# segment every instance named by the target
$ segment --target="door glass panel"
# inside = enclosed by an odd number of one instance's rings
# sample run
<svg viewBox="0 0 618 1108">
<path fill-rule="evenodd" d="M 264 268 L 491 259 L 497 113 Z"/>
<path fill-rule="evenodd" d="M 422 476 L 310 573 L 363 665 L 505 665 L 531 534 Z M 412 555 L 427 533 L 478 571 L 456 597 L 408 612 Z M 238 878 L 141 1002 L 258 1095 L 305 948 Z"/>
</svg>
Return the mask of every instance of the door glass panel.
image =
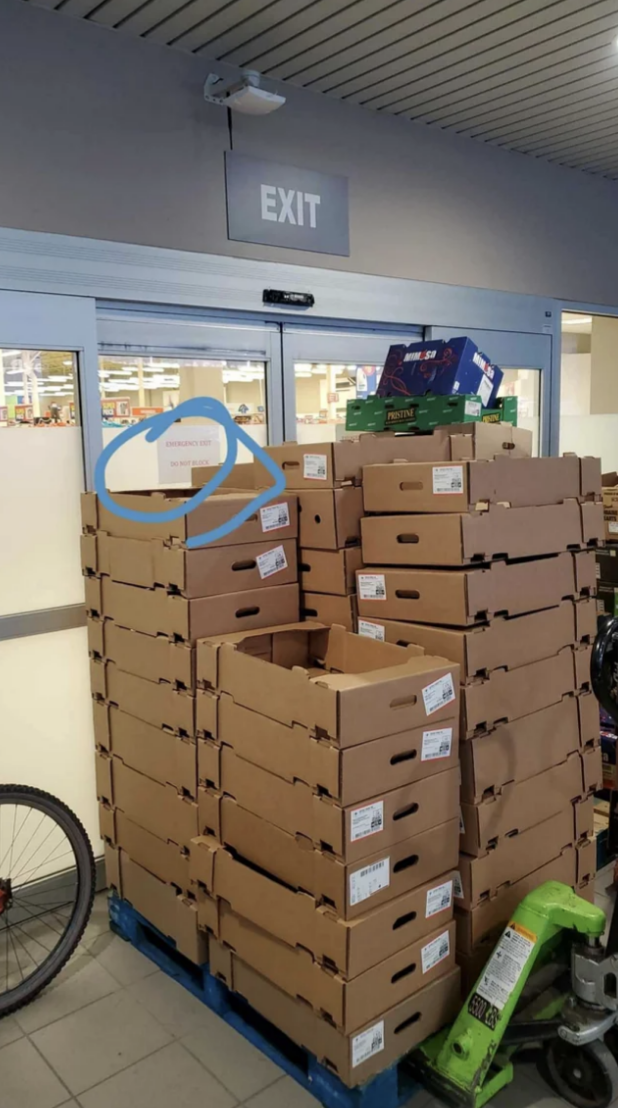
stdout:
<svg viewBox="0 0 618 1108">
<path fill-rule="evenodd" d="M 572 452 L 601 458 L 602 469 L 605 473 L 618 470 L 618 373 L 616 369 L 616 352 L 618 340 L 618 320 L 607 316 L 587 315 L 580 313 L 563 313 L 562 320 L 561 374 L 560 381 L 560 453 Z"/>
<path fill-rule="evenodd" d="M 81 430 L 78 424 L 75 388 L 77 361 L 74 352 L 0 348 L 0 471 L 3 475 L 0 491 L 0 516 L 3 526 L 3 540 L 0 546 L 0 616 L 83 603 L 83 587 L 78 536 L 80 532 L 80 495 L 83 490 L 83 470 Z"/>
<path fill-rule="evenodd" d="M 235 420 L 259 446 L 266 446 L 267 440 L 266 362 L 255 360 L 160 356 L 125 354 L 120 355 L 104 354 L 99 357 L 99 374 L 104 446 L 112 441 L 124 428 L 161 412 L 172 410 L 181 402 L 197 397 L 211 397 L 221 401 Z M 224 460 L 226 452 L 225 433 L 218 423 L 205 419 L 191 418 L 171 427 L 161 442 L 147 443 L 144 436 L 138 435 L 114 455 L 107 468 L 106 482 L 110 491 L 137 490 L 175 485 L 190 487 L 192 466 L 218 464 Z M 252 461 L 252 452 L 240 443 L 237 460 L 242 463 Z"/>
<path fill-rule="evenodd" d="M 541 370 L 536 369 L 528 369 L 506 368 L 503 372 L 503 380 L 498 392 L 498 397 L 513 396 L 518 397 L 518 426 L 532 431 L 532 450 L 533 456 L 539 456 L 540 430 L 540 422 L 541 418 L 540 401 Z"/>
<path fill-rule="evenodd" d="M 296 421 L 297 439 L 298 443 L 336 441 L 345 429 L 347 401 L 359 397 L 363 398 L 375 392 L 382 369 L 381 365 L 303 362 L 295 360 L 294 367 L 296 398 Z"/>
</svg>

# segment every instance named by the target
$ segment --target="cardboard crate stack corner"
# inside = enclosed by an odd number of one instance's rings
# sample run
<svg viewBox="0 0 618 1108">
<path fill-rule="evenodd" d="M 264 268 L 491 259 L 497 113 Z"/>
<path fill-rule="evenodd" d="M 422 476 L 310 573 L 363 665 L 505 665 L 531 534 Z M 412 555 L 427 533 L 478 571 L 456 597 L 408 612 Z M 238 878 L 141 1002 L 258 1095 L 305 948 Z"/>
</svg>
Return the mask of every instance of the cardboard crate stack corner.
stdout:
<svg viewBox="0 0 618 1108">
<path fill-rule="evenodd" d="M 365 516 L 361 522 L 363 569 L 357 574 L 360 635 L 395 644 L 420 646 L 459 664 L 461 679 L 461 827 L 456 906 L 457 950 L 466 992 L 474 983 L 510 914 L 526 893 L 547 879 L 561 880 L 589 898 L 593 894 L 596 857 L 593 835 L 593 794 L 601 785 L 598 705 L 590 686 L 590 650 L 596 633 L 595 558 L 604 540 L 600 462 L 589 457 L 531 458 L 530 432 L 508 426 L 475 424 L 472 430 L 443 429 L 431 436 L 361 435 Z"/>
<path fill-rule="evenodd" d="M 360 522 L 363 512 L 359 443 L 352 438 L 340 442 L 307 444 L 288 443 L 267 449 L 268 454 L 284 471 L 287 489 L 297 495 L 299 507 L 299 574 L 301 593 L 301 613 L 303 617 L 330 626 L 337 624 L 351 631 L 356 631 L 356 571 L 361 568 Z"/>
</svg>

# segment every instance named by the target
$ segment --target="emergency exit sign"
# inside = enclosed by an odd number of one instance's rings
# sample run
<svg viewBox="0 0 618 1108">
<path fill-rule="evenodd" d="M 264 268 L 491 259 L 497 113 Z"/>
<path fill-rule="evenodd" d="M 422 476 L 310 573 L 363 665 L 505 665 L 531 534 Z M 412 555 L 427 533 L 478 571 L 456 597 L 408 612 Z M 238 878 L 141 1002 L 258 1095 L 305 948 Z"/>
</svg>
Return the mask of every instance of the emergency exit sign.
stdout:
<svg viewBox="0 0 618 1108">
<path fill-rule="evenodd" d="M 324 253 L 349 256 L 348 178 L 324 174 L 311 170 L 253 158 L 229 150 L 225 155 L 228 226 L 228 238 L 232 240 Z"/>
</svg>

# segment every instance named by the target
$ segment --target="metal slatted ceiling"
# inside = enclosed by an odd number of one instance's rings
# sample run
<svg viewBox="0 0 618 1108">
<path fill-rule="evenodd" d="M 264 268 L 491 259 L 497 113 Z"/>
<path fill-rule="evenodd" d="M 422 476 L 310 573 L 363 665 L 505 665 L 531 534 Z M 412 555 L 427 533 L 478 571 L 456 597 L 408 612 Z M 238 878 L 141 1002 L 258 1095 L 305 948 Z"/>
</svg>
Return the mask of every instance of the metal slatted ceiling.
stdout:
<svg viewBox="0 0 618 1108">
<path fill-rule="evenodd" d="M 24 0 L 138 37 L 238 66 L 257 69 L 267 77 L 285 81 L 375 110 L 408 118 L 481 141 L 618 180 L 618 0 L 226 0 Z"/>
</svg>

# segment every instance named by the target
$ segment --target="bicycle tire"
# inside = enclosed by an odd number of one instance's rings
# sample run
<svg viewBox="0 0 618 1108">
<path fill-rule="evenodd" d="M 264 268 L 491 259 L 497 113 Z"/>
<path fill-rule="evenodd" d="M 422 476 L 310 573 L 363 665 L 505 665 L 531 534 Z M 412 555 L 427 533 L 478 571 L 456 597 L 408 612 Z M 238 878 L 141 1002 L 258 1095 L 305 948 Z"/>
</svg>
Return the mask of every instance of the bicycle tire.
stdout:
<svg viewBox="0 0 618 1108">
<path fill-rule="evenodd" d="M 22 804 L 38 810 L 51 818 L 62 828 L 70 842 L 74 852 L 77 872 L 77 894 L 73 911 L 61 940 L 50 954 L 25 981 L 0 996 L 0 1018 L 13 1013 L 32 1001 L 40 992 L 50 984 L 66 964 L 80 942 L 90 917 L 95 894 L 96 876 L 94 857 L 88 836 L 80 820 L 65 803 L 47 792 L 33 787 L 7 784 L 0 786 L 0 804 Z"/>
</svg>

